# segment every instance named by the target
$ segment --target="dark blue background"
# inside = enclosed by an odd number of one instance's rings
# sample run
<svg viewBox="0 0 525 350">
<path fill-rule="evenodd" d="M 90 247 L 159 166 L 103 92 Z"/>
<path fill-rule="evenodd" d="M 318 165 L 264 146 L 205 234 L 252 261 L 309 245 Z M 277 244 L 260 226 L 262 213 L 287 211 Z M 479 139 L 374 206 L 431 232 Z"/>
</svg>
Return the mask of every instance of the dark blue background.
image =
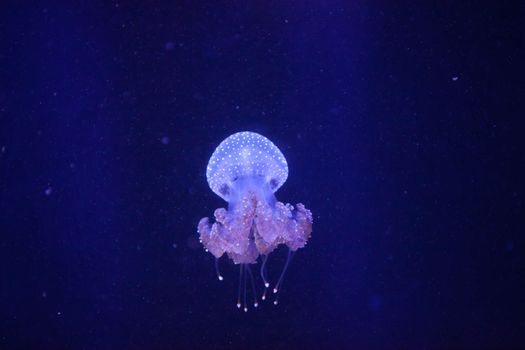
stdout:
<svg viewBox="0 0 525 350">
<path fill-rule="evenodd" d="M 2 5 L 0 21 L 0 348 L 98 349 L 109 348 L 227 348 L 306 349 L 335 348 L 400 349 L 519 348 L 525 346 L 523 240 L 525 230 L 523 120 L 524 81 L 521 71 L 524 60 L 523 6 L 509 1 L 464 1 L 431 3 L 330 1 L 188 1 L 101 3 L 89 1 Z M 197 244 L 196 223 L 225 203 L 208 189 L 204 169 L 214 148 L 231 133 L 245 130 L 260 132 L 279 146 L 291 166 L 289 180 L 276 196 L 284 202 L 304 202 L 314 213 L 314 232 L 309 245 L 294 257 L 278 308 L 268 304 L 246 314 L 235 308 L 238 270 L 223 258 L 224 283 L 215 280 L 212 257 Z M 284 250 L 271 255 L 268 272 L 274 281 L 284 261 Z"/>
</svg>

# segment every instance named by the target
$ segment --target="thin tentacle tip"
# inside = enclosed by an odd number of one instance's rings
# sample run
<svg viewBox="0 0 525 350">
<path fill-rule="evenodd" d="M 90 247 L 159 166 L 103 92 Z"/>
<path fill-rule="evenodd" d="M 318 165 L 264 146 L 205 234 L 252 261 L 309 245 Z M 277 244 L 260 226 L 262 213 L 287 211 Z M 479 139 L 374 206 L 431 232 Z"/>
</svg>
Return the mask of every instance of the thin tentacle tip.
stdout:
<svg viewBox="0 0 525 350">
<path fill-rule="evenodd" d="M 254 304 L 255 309 L 256 308 L 258 307 L 258 303 L 256 301 Z"/>
<path fill-rule="evenodd" d="M 218 280 L 221 281 L 223 281 L 224 280 L 223 276 L 218 276 Z"/>
<path fill-rule="evenodd" d="M 275 294 L 278 292 L 278 288 L 274 288 L 273 291 L 274 295 Z"/>
<path fill-rule="evenodd" d="M 248 310 L 248 308 L 246 307 L 244 307 L 244 312 L 247 312 Z"/>
<path fill-rule="evenodd" d="M 241 308 L 241 304 L 239 303 L 235 304 L 237 305 L 237 308 Z"/>
<path fill-rule="evenodd" d="M 275 305 L 278 305 L 278 300 L 276 300 L 272 303 Z"/>
<path fill-rule="evenodd" d="M 264 283 L 265 288 L 267 288 L 271 285 L 267 282 Z"/>
</svg>

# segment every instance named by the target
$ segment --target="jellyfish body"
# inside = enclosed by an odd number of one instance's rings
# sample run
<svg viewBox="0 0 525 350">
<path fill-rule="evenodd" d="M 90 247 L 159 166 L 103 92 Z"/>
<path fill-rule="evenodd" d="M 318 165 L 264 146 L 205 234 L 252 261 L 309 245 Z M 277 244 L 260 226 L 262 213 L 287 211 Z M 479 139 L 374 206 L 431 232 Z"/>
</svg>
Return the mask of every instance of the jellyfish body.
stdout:
<svg viewBox="0 0 525 350">
<path fill-rule="evenodd" d="M 206 249 L 218 259 L 225 253 L 237 264 L 255 264 L 260 255 L 265 257 L 281 244 L 285 244 L 292 252 L 305 246 L 312 232 L 312 213 L 300 203 L 294 206 L 277 201 L 274 194 L 284 183 L 288 176 L 288 165 L 281 151 L 269 140 L 263 136 L 252 132 L 240 132 L 230 136 L 219 145 L 209 160 L 206 174 L 208 183 L 213 192 L 228 202 L 228 208 L 216 209 L 214 215 L 216 221 L 212 224 L 208 218 L 201 219 L 198 225 L 200 240 Z M 244 271 L 249 271 L 249 266 L 245 266 Z M 243 280 L 246 286 L 246 275 Z"/>
</svg>

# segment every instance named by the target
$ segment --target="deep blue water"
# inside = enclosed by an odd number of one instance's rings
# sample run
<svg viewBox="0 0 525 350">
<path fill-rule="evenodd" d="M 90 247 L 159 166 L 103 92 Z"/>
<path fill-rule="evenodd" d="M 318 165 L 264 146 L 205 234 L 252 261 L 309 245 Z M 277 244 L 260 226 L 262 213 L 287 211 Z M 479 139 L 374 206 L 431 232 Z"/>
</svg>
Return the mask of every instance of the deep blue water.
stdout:
<svg viewBox="0 0 525 350">
<path fill-rule="evenodd" d="M 523 6 L 511 1 L 416 3 L 413 1 L 243 1 L 77 2 L 1 3 L 0 12 L 0 349 L 221 349 L 244 348 L 279 349 L 516 349 L 525 347 L 524 247 L 525 219 L 524 201 L 523 82 L 524 43 Z M 266 303 L 246 314 L 236 308 L 238 268 L 223 257 L 221 261 L 225 282 L 216 280 L 212 257 L 199 246 L 195 225 L 225 203 L 208 188 L 205 175 L 207 161 L 218 143 L 234 132 L 248 130 L 265 135 L 283 151 L 291 171 L 287 182 L 276 194 L 281 201 L 303 202 L 314 214 L 314 233 L 307 247 L 299 251 L 290 265 L 279 307 Z M 269 257 L 269 276 L 275 281 L 287 253 L 282 249 Z"/>
</svg>

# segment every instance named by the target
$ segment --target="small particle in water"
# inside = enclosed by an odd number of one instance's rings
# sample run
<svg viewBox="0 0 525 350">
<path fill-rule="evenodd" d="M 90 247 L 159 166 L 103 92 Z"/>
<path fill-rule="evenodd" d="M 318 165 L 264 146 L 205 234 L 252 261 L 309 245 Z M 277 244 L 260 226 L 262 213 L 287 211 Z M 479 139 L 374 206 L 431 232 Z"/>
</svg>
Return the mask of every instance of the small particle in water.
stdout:
<svg viewBox="0 0 525 350">
<path fill-rule="evenodd" d="M 165 136 L 161 138 L 161 143 L 165 145 L 169 144 L 170 140 L 171 139 L 167 136 Z"/>
<path fill-rule="evenodd" d="M 170 51 L 174 49 L 175 45 L 173 42 L 169 41 L 165 43 L 165 49 L 168 51 Z"/>
<path fill-rule="evenodd" d="M 511 252 L 514 248 L 514 242 L 511 240 L 507 240 L 505 246 L 505 247 L 507 251 L 507 252 Z"/>
<path fill-rule="evenodd" d="M 70 163 L 70 167 L 71 169 L 75 168 L 75 163 Z"/>
<path fill-rule="evenodd" d="M 58 316 L 61 316 L 62 314 L 59 310 L 57 313 Z"/>
<path fill-rule="evenodd" d="M 239 110 L 240 108 L 239 104 L 238 106 L 237 104 L 235 107 L 236 110 Z"/>
<path fill-rule="evenodd" d="M 369 308 L 373 311 L 378 311 L 380 310 L 383 303 L 383 299 L 381 296 L 377 295 L 371 295 L 369 298 Z"/>
<path fill-rule="evenodd" d="M 172 246 L 173 248 L 177 248 L 177 244 L 175 243 L 173 243 Z"/>
<path fill-rule="evenodd" d="M 50 187 L 49 187 L 44 190 L 44 194 L 47 196 L 50 196 L 52 192 L 52 188 Z"/>
<path fill-rule="evenodd" d="M 42 298 L 46 298 L 47 297 L 47 293 L 45 292 L 46 291 L 42 292 Z"/>
<path fill-rule="evenodd" d="M 456 81 L 460 78 L 457 76 L 453 76 L 452 79 L 452 81 Z"/>
<path fill-rule="evenodd" d="M 5 153 L 6 147 L 4 146 L 1 147 L 1 152 L 4 153 Z"/>
</svg>

